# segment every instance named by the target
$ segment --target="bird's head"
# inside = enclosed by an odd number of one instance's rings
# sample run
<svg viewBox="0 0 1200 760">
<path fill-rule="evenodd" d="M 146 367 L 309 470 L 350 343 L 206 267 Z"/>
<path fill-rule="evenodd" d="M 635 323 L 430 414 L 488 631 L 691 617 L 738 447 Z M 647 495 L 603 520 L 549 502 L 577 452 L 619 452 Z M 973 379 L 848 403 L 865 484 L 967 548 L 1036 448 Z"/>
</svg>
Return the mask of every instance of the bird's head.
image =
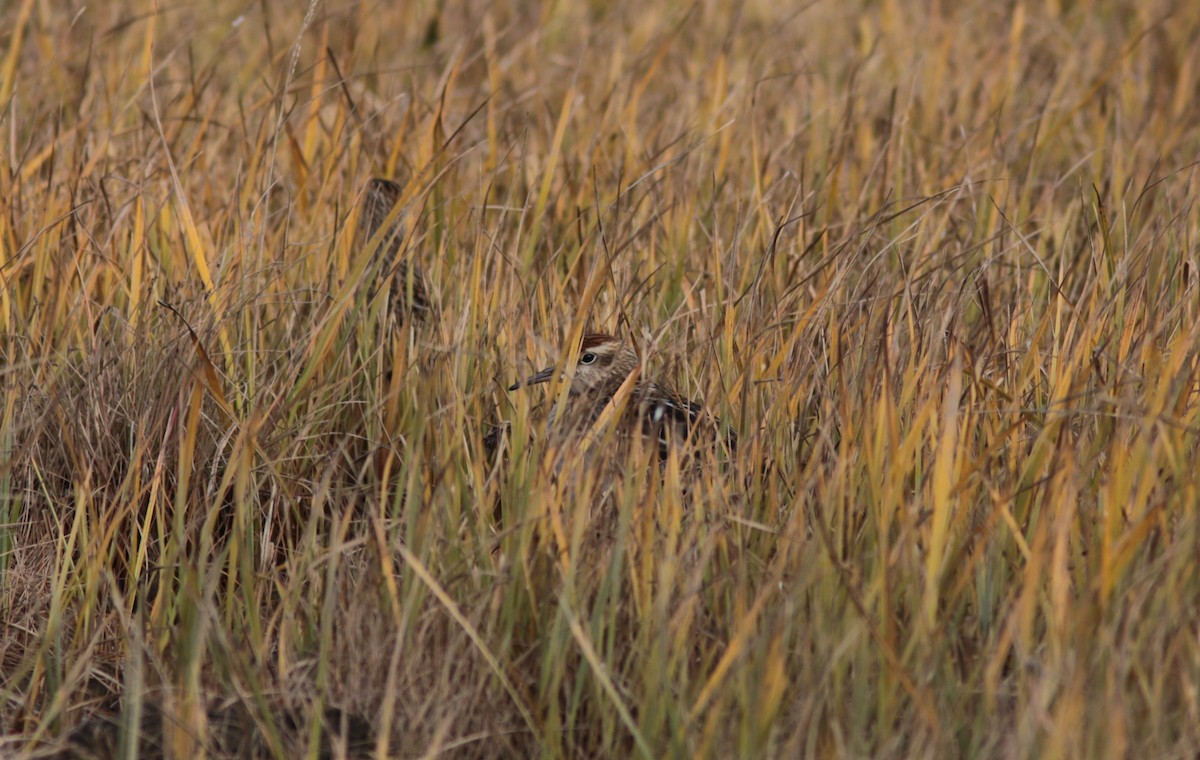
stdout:
<svg viewBox="0 0 1200 760">
<path fill-rule="evenodd" d="M 639 364 L 637 354 L 626 344 L 614 336 L 601 333 L 591 333 L 583 336 L 580 347 L 579 358 L 571 378 L 569 394 L 573 396 L 588 394 L 602 394 L 611 395 Z M 509 387 L 510 391 L 526 386 L 548 382 L 561 370 L 557 367 L 549 367 Z"/>
</svg>

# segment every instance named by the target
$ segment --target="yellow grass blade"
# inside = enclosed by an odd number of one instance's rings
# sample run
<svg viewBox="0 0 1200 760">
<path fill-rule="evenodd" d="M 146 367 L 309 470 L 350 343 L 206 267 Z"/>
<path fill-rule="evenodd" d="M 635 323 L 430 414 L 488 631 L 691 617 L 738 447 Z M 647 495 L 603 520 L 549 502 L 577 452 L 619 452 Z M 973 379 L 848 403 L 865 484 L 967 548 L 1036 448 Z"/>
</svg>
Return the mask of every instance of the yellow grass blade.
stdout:
<svg viewBox="0 0 1200 760">
<path fill-rule="evenodd" d="M 636 724 L 630 711 L 613 682 L 587 634 L 565 600 L 562 600 L 563 613 L 567 618 L 570 630 L 584 657 L 592 668 L 604 691 L 617 710 L 623 723 L 635 742 L 643 757 L 650 758 L 655 756 Z"/>
<path fill-rule="evenodd" d="M 932 478 L 932 524 L 926 558 L 926 573 L 923 606 L 924 623 L 928 630 L 936 628 L 938 609 L 938 590 L 943 569 L 943 558 L 946 553 L 950 522 L 956 505 L 952 499 L 952 484 L 954 480 L 958 439 L 959 409 L 962 391 L 962 356 L 956 353 L 948 371 L 947 383 L 940 421 L 940 433 Z"/>
<path fill-rule="evenodd" d="M 434 595 L 459 626 L 466 633 L 481 655 L 487 661 L 492 673 L 500 682 L 521 714 L 529 730 L 535 735 L 540 733 L 538 726 L 529 712 L 521 696 L 505 674 L 503 666 L 497 657 L 492 653 L 481 635 L 460 610 L 458 606 L 420 561 L 400 543 L 395 548 L 409 567 Z"/>
<path fill-rule="evenodd" d="M 545 163 L 540 187 L 533 211 L 533 225 L 529 236 L 530 246 L 537 245 L 540 239 L 543 218 L 556 171 L 567 126 L 570 121 L 573 104 L 576 97 L 575 88 L 571 85 L 564 96 L 555 131 Z"/>
<path fill-rule="evenodd" d="M 7 108 L 10 100 L 13 95 L 24 35 L 34 5 L 33 0 L 25 0 L 22 4 L 14 23 L 9 30 L 8 49 L 3 61 L 0 65 L 0 107 Z"/>
</svg>

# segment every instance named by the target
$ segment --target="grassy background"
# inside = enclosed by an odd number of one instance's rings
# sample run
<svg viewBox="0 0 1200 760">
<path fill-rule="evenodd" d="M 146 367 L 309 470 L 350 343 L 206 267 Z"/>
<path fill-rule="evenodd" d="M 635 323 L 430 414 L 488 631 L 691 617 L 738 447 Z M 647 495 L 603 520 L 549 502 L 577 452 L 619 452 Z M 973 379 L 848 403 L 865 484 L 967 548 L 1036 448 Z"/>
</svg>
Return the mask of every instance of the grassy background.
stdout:
<svg viewBox="0 0 1200 760">
<path fill-rule="evenodd" d="M 1200 527 L 1196 457 L 1200 382 L 1197 158 L 1200 154 L 1200 5 L 1166 0 L 960 3 L 724 1 L 526 2 L 75 4 L 10 0 L 0 10 L 0 755 L 51 752 L 107 714 L 116 743 L 156 712 L 168 716 L 141 754 L 186 757 L 213 741 L 220 706 L 240 706 L 264 756 L 320 752 L 323 712 L 334 707 L 369 724 L 369 754 L 410 757 L 1193 757 L 1200 746 Z M 663 475 L 624 462 L 624 478 L 576 458 L 561 470 L 537 434 L 546 394 L 504 392 L 584 324 L 636 338 L 655 372 L 724 417 L 740 434 L 736 460 L 689 483 L 672 463 Z M 399 326 L 372 285 L 380 267 L 352 235 L 360 190 L 371 175 L 406 184 L 411 257 L 427 272 L 439 320 Z M 488 458 L 482 441 L 497 419 L 514 423 L 506 457 Z M 617 518 L 595 530 L 601 500 Z"/>
</svg>

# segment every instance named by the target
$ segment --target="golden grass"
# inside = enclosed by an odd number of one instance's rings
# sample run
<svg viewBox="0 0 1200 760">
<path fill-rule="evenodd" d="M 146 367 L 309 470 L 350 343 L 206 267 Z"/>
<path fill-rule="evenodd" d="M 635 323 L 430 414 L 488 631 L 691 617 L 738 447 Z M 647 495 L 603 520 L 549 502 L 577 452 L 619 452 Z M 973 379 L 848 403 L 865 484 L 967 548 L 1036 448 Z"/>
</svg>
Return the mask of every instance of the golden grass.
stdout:
<svg viewBox="0 0 1200 760">
<path fill-rule="evenodd" d="M 1200 192 L 1200 6 L 1174 2 L 858 3 L 553 3 L 95 4 L 76 8 L 23 0 L 0 6 L 0 685 L 0 755 L 39 756 L 104 741 L 126 757 L 231 753 L 220 725 L 243 725 L 258 756 L 338 755 L 352 750 L 334 724 L 368 726 L 363 752 L 380 757 L 1193 757 L 1200 749 L 1200 484 L 1194 466 L 1200 410 Z M 689 483 L 676 459 L 660 470 L 621 461 L 618 479 L 542 443 L 539 418 L 554 392 L 502 390 L 590 327 L 620 333 L 653 350 L 649 365 L 737 429 L 738 455 Z M 353 238 L 360 189 L 372 175 L 405 183 L 411 254 L 431 281 L 438 322 L 397 325 L 375 280 L 379 266 Z M 501 456 L 489 459 L 483 440 L 498 421 L 513 425 Z"/>
</svg>

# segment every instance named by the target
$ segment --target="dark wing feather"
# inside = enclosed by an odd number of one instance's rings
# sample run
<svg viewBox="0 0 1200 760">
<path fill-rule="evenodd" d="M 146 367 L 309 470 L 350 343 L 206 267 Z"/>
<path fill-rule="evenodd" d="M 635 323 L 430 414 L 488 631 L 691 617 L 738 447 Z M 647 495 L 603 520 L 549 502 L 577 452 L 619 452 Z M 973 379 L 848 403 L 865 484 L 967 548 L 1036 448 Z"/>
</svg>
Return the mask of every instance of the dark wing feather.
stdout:
<svg viewBox="0 0 1200 760">
<path fill-rule="evenodd" d="M 643 429 L 646 434 L 658 440 L 663 457 L 672 443 L 678 444 L 688 440 L 698 444 L 716 443 L 722 424 L 699 404 L 655 385 L 651 403 L 645 405 L 643 420 Z M 736 436 L 731 429 L 727 429 L 724 437 L 726 446 L 731 452 L 736 446 Z"/>
</svg>

